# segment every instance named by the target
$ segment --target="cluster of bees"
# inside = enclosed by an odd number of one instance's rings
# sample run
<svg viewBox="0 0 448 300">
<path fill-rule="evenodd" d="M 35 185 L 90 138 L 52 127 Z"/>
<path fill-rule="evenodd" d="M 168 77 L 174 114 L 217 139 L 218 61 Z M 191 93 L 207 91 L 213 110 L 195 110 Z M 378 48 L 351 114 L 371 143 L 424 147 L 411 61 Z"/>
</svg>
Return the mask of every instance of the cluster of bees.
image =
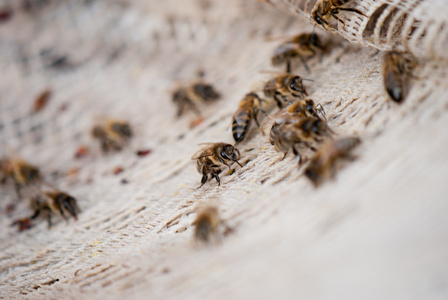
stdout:
<svg viewBox="0 0 448 300">
<path fill-rule="evenodd" d="M 18 158 L 4 158 L 0 160 L 0 172 L 2 185 L 10 180 L 14 185 L 18 198 L 26 198 L 30 200 L 30 207 L 34 212 L 32 216 L 15 221 L 12 225 L 18 225 L 20 230 L 28 229 L 32 227 L 31 221 L 37 218 L 41 212 L 46 213 L 49 227 L 53 225 L 51 219 L 53 214 L 60 214 L 63 218 L 67 220 L 67 216 L 71 216 L 76 220 L 79 209 L 75 198 L 63 191 L 58 190 L 48 183 L 43 180 L 40 170 L 36 167 Z"/>
<path fill-rule="evenodd" d="M 298 75 L 292 73 L 292 63 L 299 60 L 306 70 L 311 71 L 306 62 L 318 53 L 325 54 L 330 50 L 330 46 L 317 33 L 301 33 L 281 44 L 274 51 L 271 61 L 274 66 L 285 66 L 285 73 L 280 73 L 266 81 L 262 90 L 263 96 L 253 90 L 244 96 L 232 118 L 232 136 L 235 144 L 221 142 L 200 144 L 201 148 L 191 158 L 196 161 L 197 171 L 202 175 L 200 188 L 210 180 L 215 179 L 220 186 L 220 175 L 225 166 L 230 170 L 234 162 L 242 168 L 240 161 L 241 155 L 237 145 L 247 140 L 253 122 L 263 132 L 269 131 L 269 141 L 276 151 L 284 154 L 283 160 L 290 151 L 295 157 L 299 167 L 304 166 L 304 174 L 316 188 L 328 179 L 333 177 L 341 161 L 355 159 L 351 152 L 361 142 L 357 136 L 336 137 L 334 130 L 329 127 L 323 107 L 310 98 L 303 82 L 307 80 Z M 20 159 L 4 158 L 0 160 L 0 182 L 12 181 L 19 198 L 29 198 L 33 216 L 13 222 L 21 229 L 28 229 L 31 225 L 30 220 L 34 220 L 42 211 L 46 212 L 49 228 L 51 224 L 51 216 L 58 213 L 66 220 L 68 215 L 76 219 L 79 212 L 76 199 L 68 194 L 53 187 L 43 179 L 40 171 L 34 166 Z M 385 90 L 393 101 L 402 102 L 409 92 L 409 80 L 413 64 L 406 54 L 395 51 L 389 51 L 384 55 L 383 72 Z M 177 107 L 177 117 L 182 116 L 188 108 L 201 118 L 200 106 L 220 99 L 221 95 L 212 84 L 201 81 L 177 88 L 172 95 L 172 99 Z M 92 128 L 91 135 L 98 140 L 103 153 L 121 151 L 133 136 L 133 130 L 127 121 L 111 120 Z M 334 22 L 345 24 L 338 14 L 344 11 L 365 16 L 362 12 L 354 8 L 346 6 L 351 0 L 319 0 L 312 11 L 312 18 L 315 23 L 330 31 L 334 30 Z M 218 210 L 212 207 L 203 210 L 197 215 L 195 236 L 198 240 L 207 241 L 216 233 L 220 224 Z M 46 103 L 50 93 L 47 91 L 39 97 L 39 103 Z M 268 115 L 268 108 L 276 105 L 280 111 Z M 310 158 L 303 153 L 312 153 Z M 37 111 L 44 105 L 39 104 Z"/>
<path fill-rule="evenodd" d="M 329 127 L 323 107 L 310 98 L 303 83 L 306 79 L 291 73 L 293 60 L 299 60 L 307 71 L 310 71 L 306 61 L 319 53 L 329 52 L 329 44 L 324 42 L 315 32 L 300 34 L 278 46 L 274 51 L 271 61 L 274 66 L 286 65 L 285 73 L 277 75 L 266 82 L 263 88 L 263 98 L 255 92 L 250 92 L 244 96 L 232 118 L 232 134 L 235 144 L 230 144 L 221 142 L 200 144 L 201 148 L 191 158 L 196 161 L 198 172 L 202 175 L 200 188 L 210 179 L 215 179 L 220 186 L 219 175 L 224 167 L 230 168 L 233 163 L 240 165 L 241 154 L 236 146 L 247 138 L 252 121 L 263 131 L 269 129 L 269 140 L 277 152 L 284 153 L 284 159 L 291 150 L 300 166 L 305 165 L 304 174 L 316 188 L 328 179 L 333 177 L 341 161 L 354 159 L 352 152 L 361 142 L 358 136 L 335 137 L 335 132 Z M 383 77 L 385 90 L 393 101 L 401 103 L 409 92 L 409 80 L 413 66 L 406 54 L 395 51 L 385 52 L 383 64 Z M 312 18 L 316 24 L 329 31 L 334 31 L 333 22 L 339 22 L 345 27 L 345 22 L 337 16 L 342 11 L 366 15 L 357 9 L 346 6 L 351 0 L 319 0 L 312 11 Z M 195 238 L 206 243 L 217 234 L 220 223 L 217 208 L 209 207 L 199 212 L 195 223 Z M 183 105 L 197 103 L 198 98 L 204 102 L 208 101 L 199 93 L 191 93 L 195 96 L 182 98 Z M 264 107 L 273 100 L 280 110 L 272 115 L 268 115 Z M 311 159 L 303 159 L 302 152 L 312 152 Z M 178 97 L 173 96 L 173 101 L 180 105 Z M 194 86 L 183 89 L 194 90 Z"/>
<path fill-rule="evenodd" d="M 42 172 L 35 166 L 19 158 L 5 158 L 0 159 L 0 183 L 5 184 L 9 181 L 14 185 L 18 199 L 25 198 L 29 200 L 29 206 L 33 212 L 32 216 L 20 219 L 12 223 L 13 226 L 18 225 L 20 231 L 33 227 L 32 221 L 36 219 L 42 212 L 46 214 L 48 222 L 48 227 L 52 227 L 52 215 L 56 214 L 62 216 L 66 221 L 68 216 L 72 217 L 76 220 L 77 216 L 80 211 L 75 198 L 67 193 L 59 190 L 43 179 Z M 104 124 L 94 126 L 91 132 L 93 137 L 98 141 L 103 152 L 106 153 L 120 151 L 129 141 L 133 134 L 131 126 L 126 121 L 110 120 Z"/>
</svg>

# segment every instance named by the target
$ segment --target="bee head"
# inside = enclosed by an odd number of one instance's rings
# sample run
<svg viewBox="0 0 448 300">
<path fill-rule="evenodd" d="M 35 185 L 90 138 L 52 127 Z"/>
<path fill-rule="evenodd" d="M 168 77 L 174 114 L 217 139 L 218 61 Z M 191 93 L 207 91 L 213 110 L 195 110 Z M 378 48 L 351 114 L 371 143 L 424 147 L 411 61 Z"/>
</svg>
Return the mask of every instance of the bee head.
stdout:
<svg viewBox="0 0 448 300">
<path fill-rule="evenodd" d="M 232 161 L 236 161 L 239 159 L 240 155 L 239 151 L 233 146 L 229 144 L 225 146 L 224 146 L 221 152 L 222 157 Z"/>
<path fill-rule="evenodd" d="M 202 96 L 206 101 L 209 100 L 215 100 L 219 98 L 220 96 L 220 94 L 214 89 L 212 85 L 208 84 L 199 83 L 199 84 L 194 85 L 194 89 L 195 93 Z"/>
<path fill-rule="evenodd" d="M 64 210 L 68 211 L 70 215 L 77 219 L 77 214 L 78 210 L 77 203 L 75 198 L 65 193 L 61 192 L 56 195 L 55 200 L 55 201 L 57 205 L 61 211 Z"/>
<path fill-rule="evenodd" d="M 316 11 L 318 10 L 312 12 L 312 18 L 318 25 L 322 25 L 322 20 L 319 15 L 321 14 Z"/>
<path fill-rule="evenodd" d="M 291 81 L 289 87 L 294 91 L 296 91 L 301 92 L 303 89 L 302 78 L 298 76 L 294 76 Z"/>
<path fill-rule="evenodd" d="M 314 107 L 313 103 L 314 104 L 312 100 L 307 100 L 306 103 L 306 110 L 310 113 L 314 113 Z"/>
<path fill-rule="evenodd" d="M 111 127 L 113 131 L 114 131 L 120 135 L 120 136 L 127 137 L 132 137 L 132 131 L 130 125 L 126 123 L 122 123 L 114 122 Z"/>
<path fill-rule="evenodd" d="M 39 170 L 34 167 L 30 166 L 24 166 L 23 165 L 22 170 L 25 175 L 25 176 L 27 179 L 32 181 L 33 180 L 39 179 L 40 176 L 39 171 Z"/>
</svg>

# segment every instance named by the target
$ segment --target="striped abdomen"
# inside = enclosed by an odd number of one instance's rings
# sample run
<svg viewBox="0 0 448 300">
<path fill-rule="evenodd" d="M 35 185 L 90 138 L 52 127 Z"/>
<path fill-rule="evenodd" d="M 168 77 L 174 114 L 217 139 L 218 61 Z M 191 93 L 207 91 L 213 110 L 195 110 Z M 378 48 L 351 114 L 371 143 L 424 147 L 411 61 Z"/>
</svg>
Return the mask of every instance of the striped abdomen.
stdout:
<svg viewBox="0 0 448 300">
<path fill-rule="evenodd" d="M 232 134 L 235 141 L 237 143 L 241 142 L 245 137 L 248 131 L 249 131 L 250 119 L 250 112 L 249 110 L 239 109 L 235 114 L 233 118 L 232 129 Z"/>
</svg>

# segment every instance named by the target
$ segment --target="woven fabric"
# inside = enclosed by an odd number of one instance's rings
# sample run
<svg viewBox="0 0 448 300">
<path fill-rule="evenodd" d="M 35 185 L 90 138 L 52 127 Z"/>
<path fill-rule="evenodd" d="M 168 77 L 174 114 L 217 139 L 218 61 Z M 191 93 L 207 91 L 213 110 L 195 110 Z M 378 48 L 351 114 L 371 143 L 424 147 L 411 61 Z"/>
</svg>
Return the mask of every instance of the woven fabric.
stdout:
<svg viewBox="0 0 448 300">
<path fill-rule="evenodd" d="M 54 217 L 54 226 L 49 230 L 43 217 L 29 230 L 21 232 L 10 226 L 13 220 L 31 215 L 27 200 L 18 200 L 11 185 L 0 186 L 0 221 L 0 298 L 67 299 L 93 298 L 166 299 L 274 299 L 446 299 L 448 295 L 448 234 L 447 203 L 448 153 L 448 100 L 446 3 L 442 1 L 351 1 L 366 16 L 340 13 L 347 25 L 331 34 L 312 24 L 309 16 L 315 1 L 182 0 L 146 1 L 142 0 L 28 1 L 3 1 L 0 7 L 10 7 L 14 15 L 0 24 L 0 126 L 1 156 L 19 156 L 42 169 L 45 180 L 76 197 L 82 210 L 77 221 Z M 203 142 L 232 142 L 231 119 L 245 93 L 259 90 L 272 74 L 264 71 L 283 71 L 270 65 L 272 51 L 287 37 L 314 30 L 332 45 L 328 53 L 316 55 L 308 61 L 309 72 L 297 61 L 293 71 L 310 80 L 305 83 L 309 96 L 324 107 L 329 126 L 340 136 L 358 135 L 363 143 L 353 152 L 358 158 L 339 170 L 336 178 L 315 189 L 305 177 L 291 154 L 282 160 L 283 154 L 276 152 L 263 134 L 253 127 L 248 140 L 239 145 L 243 167 L 236 167 L 232 175 L 222 174 L 220 187 L 212 180 L 199 189 L 201 176 L 190 158 Z M 400 105 L 389 100 L 383 86 L 382 70 L 383 49 L 408 50 L 418 62 L 407 99 Z M 200 106 L 205 121 L 190 130 L 195 114 L 188 112 L 178 119 L 170 94 L 179 84 L 199 79 L 199 72 L 221 92 L 222 100 Z M 105 156 L 89 131 L 97 122 L 111 118 L 129 120 L 136 135 L 122 152 Z M 233 230 L 216 245 L 202 246 L 193 241 L 193 224 L 197 208 L 210 203 L 218 207 L 222 221 Z M 48 87 L 53 92 L 48 105 L 36 114 L 30 113 L 36 96 Z M 78 160 L 73 155 L 81 145 L 91 149 L 87 156 Z M 137 150 L 151 149 L 149 156 L 137 157 Z M 16 205 L 12 213 L 7 213 L 9 205 Z M 125 171 L 115 176 L 116 167 Z"/>
</svg>

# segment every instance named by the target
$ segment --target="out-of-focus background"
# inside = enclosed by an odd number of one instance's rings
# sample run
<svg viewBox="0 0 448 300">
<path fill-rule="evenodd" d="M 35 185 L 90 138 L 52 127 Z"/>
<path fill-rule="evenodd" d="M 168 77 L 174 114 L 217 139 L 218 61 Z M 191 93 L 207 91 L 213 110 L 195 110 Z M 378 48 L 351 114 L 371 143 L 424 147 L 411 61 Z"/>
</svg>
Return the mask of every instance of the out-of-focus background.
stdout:
<svg viewBox="0 0 448 300">
<path fill-rule="evenodd" d="M 18 156 L 41 168 L 46 181 L 75 196 L 82 211 L 77 221 L 55 217 L 51 230 L 42 218 L 31 229 L 21 232 L 9 224 L 32 213 L 26 200 L 19 201 L 11 184 L 0 186 L 0 298 L 107 298 L 222 299 L 247 298 L 270 299 L 448 299 L 448 187 L 448 131 L 448 85 L 446 51 L 447 31 L 446 4 L 436 1 L 353 1 L 364 15 L 341 14 L 347 25 L 332 34 L 312 25 L 309 14 L 316 1 L 194 0 L 173 1 L 111 0 L 14 0 L 0 0 L 0 156 Z M 283 158 L 260 132 L 254 129 L 247 141 L 239 145 L 244 166 L 223 177 L 219 188 L 213 180 L 197 190 L 201 177 L 190 158 L 201 142 L 232 142 L 231 118 L 244 94 L 259 90 L 277 69 L 270 65 L 272 50 L 291 35 L 314 31 L 333 44 L 329 52 L 308 60 L 309 72 L 298 62 L 293 71 L 311 80 L 305 83 L 310 97 L 324 108 L 329 124 L 338 136 L 359 135 L 363 142 L 355 152 L 358 159 L 339 170 L 336 178 L 315 189 L 303 175 L 292 155 Z M 383 87 L 382 68 L 383 50 L 400 49 L 413 54 L 417 62 L 410 93 L 402 105 L 390 101 Z M 170 95 L 179 83 L 195 81 L 202 75 L 224 95 L 218 102 L 201 107 L 205 120 L 191 129 L 195 116 L 190 111 L 178 119 Z M 122 152 L 104 156 L 90 134 L 93 124 L 108 117 L 128 120 L 136 135 Z M 196 208 L 211 203 L 218 207 L 222 219 L 231 230 L 217 245 L 201 246 L 193 241 L 193 225 Z M 53 92 L 48 103 L 40 112 L 31 113 L 36 97 L 46 88 Z M 87 156 L 76 160 L 75 153 L 83 146 L 90 150 Z M 149 156 L 137 157 L 136 150 L 151 149 Z M 117 166 L 125 171 L 114 175 Z"/>
</svg>

